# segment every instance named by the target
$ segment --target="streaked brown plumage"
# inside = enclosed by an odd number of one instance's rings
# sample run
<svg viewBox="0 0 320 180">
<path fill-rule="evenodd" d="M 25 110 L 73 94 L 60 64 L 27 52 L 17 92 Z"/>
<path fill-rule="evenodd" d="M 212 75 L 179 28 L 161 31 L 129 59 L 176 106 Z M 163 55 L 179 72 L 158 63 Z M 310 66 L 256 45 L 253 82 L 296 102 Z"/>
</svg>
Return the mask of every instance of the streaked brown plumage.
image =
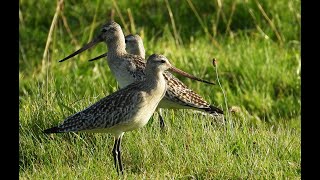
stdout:
<svg viewBox="0 0 320 180">
<path fill-rule="evenodd" d="M 197 110 L 201 109 L 206 112 L 212 112 L 211 109 L 215 109 L 219 113 L 223 113 L 219 109 L 212 106 L 208 103 L 199 95 L 190 89 L 182 82 L 174 76 L 169 72 L 165 72 L 165 78 L 168 84 L 168 89 L 165 98 L 160 102 L 159 106 L 160 108 L 179 109 L 184 109 L 189 108 Z M 145 59 L 145 51 L 142 39 L 138 34 L 134 35 L 130 34 L 125 37 L 126 49 L 128 53 L 140 56 Z M 159 118 L 162 119 L 162 117 Z"/>
<path fill-rule="evenodd" d="M 144 58 L 137 55 L 128 54 L 125 49 L 125 38 L 122 31 L 120 25 L 115 22 L 111 21 L 103 26 L 100 35 L 82 48 L 68 56 L 60 61 L 61 62 L 70 58 L 92 47 L 98 43 L 104 41 L 106 42 L 108 48 L 108 52 L 103 55 L 99 56 L 99 58 L 107 56 L 107 62 L 112 73 L 116 79 L 119 84 L 120 88 L 124 88 L 129 84 L 136 81 L 144 80 L 145 76 L 144 70 L 146 65 Z M 215 115 L 220 114 L 224 114 L 222 110 L 209 104 L 200 96 L 194 92 L 192 90 L 188 89 L 186 85 L 176 78 L 170 73 L 164 73 L 164 77 L 167 81 L 168 88 L 165 96 L 159 104 L 159 108 L 175 108 L 184 109 L 188 108 L 209 113 Z M 200 79 L 193 76 L 194 79 L 200 80 Z"/>
<path fill-rule="evenodd" d="M 112 133 L 115 137 L 115 142 L 113 152 L 115 166 L 119 174 L 117 163 L 117 160 L 119 163 L 119 168 L 122 173 L 123 170 L 121 160 L 121 154 L 120 149 L 121 139 L 124 133 L 142 127 L 147 123 L 160 101 L 164 96 L 167 87 L 166 82 L 163 76 L 164 71 L 170 68 L 173 72 L 178 70 L 171 66 L 167 58 L 161 55 L 152 54 L 149 58 L 145 69 L 146 77 L 143 81 L 137 81 L 111 94 L 85 109 L 66 118 L 63 123 L 57 126 L 44 130 L 44 133 L 55 133 L 78 132 L 99 132 Z"/>
</svg>

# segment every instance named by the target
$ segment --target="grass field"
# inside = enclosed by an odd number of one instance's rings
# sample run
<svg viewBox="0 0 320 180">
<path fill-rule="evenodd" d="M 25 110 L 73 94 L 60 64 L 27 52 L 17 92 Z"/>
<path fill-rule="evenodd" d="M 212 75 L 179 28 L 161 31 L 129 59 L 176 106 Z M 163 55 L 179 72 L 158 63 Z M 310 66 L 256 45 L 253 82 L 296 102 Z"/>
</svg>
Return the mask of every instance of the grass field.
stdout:
<svg viewBox="0 0 320 180">
<path fill-rule="evenodd" d="M 280 1 L 275 0 L 265 1 L 260 0 L 234 1 L 229 0 L 205 1 L 188 0 L 184 1 L 140 1 L 136 0 L 130 1 L 67 1 L 57 10 L 57 2 L 45 0 L 40 3 L 34 0 L 20 0 L 19 11 L 19 175 L 20 179 L 118 179 L 117 173 L 114 168 L 112 155 L 113 137 L 109 134 L 78 133 L 45 135 L 40 131 L 62 122 L 66 117 L 81 110 L 105 96 L 117 90 L 117 84 L 104 59 L 90 63 L 86 61 L 107 51 L 104 43 L 64 63 L 58 63 L 58 60 L 68 55 L 92 39 L 99 31 L 102 24 L 112 16 L 122 27 L 125 34 L 138 33 L 143 39 L 147 55 L 154 53 L 165 54 L 176 67 L 207 80 L 219 81 L 221 85 L 212 86 L 182 78 L 182 81 L 208 101 L 227 112 L 227 124 L 218 123 L 209 117 L 188 110 L 164 110 L 167 128 L 164 132 L 160 130 L 158 116 L 153 116 L 144 128 L 124 134 L 122 152 L 125 173 L 122 178 L 129 179 L 300 179 L 301 171 L 301 140 L 300 45 L 300 0 Z M 212 66 L 211 61 L 215 57 L 218 62 L 217 70 Z M 55 27 L 49 33 L 52 21 Z M 227 109 L 238 109 L 232 113 Z"/>
</svg>

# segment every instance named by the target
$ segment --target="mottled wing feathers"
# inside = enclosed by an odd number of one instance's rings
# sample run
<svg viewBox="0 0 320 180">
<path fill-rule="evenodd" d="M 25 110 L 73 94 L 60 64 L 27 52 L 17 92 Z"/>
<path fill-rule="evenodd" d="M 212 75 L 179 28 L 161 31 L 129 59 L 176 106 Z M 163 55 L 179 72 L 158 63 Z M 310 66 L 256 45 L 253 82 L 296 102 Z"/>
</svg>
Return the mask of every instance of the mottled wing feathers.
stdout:
<svg viewBox="0 0 320 180">
<path fill-rule="evenodd" d="M 222 113 L 223 111 L 216 107 L 212 106 L 207 102 L 199 95 L 190 89 L 182 82 L 172 74 L 166 71 L 164 74 L 164 77 L 167 83 L 167 90 L 164 98 L 174 104 L 181 107 L 185 106 L 187 108 L 191 108 L 193 109 L 207 112 L 213 115 L 215 112 Z M 137 81 L 141 81 L 145 80 L 145 71 L 146 63 L 145 59 L 137 55 L 130 54 L 126 54 L 121 57 L 121 59 L 126 59 L 129 64 L 126 67 L 128 68 L 128 72 L 130 72 L 132 77 Z"/>
<path fill-rule="evenodd" d="M 167 83 L 167 87 L 168 87 L 164 98 L 177 104 L 181 106 L 184 106 L 189 107 L 193 109 L 199 110 L 203 110 L 211 114 L 218 113 L 223 114 L 222 110 L 213 106 L 208 103 L 199 95 L 190 89 L 181 81 L 172 74 L 171 73 L 166 71 L 164 74 L 164 77 Z M 131 68 L 129 72 L 134 72 L 132 75 L 136 80 L 137 81 L 141 81 L 145 79 L 145 74 L 144 69 L 145 71 L 146 64 L 145 60 L 141 57 L 137 55 L 130 54 L 126 54 L 123 58 L 130 59 L 128 60 L 132 63 L 130 67 L 135 67 L 134 71 Z"/>
<path fill-rule="evenodd" d="M 146 63 L 143 58 L 137 55 L 130 54 L 126 54 L 121 58 L 128 59 L 130 64 L 130 65 L 126 67 L 130 69 L 127 70 L 129 71 L 136 81 L 141 81 L 145 80 L 146 75 L 145 73 Z"/>
<path fill-rule="evenodd" d="M 139 101 L 141 95 L 139 90 L 139 86 L 135 86 L 136 83 L 134 83 L 100 100 L 82 111 L 79 112 L 66 118 L 64 122 L 58 126 L 44 131 L 44 132 L 48 133 L 67 132 L 72 132 L 97 129 L 109 128 L 117 124 L 124 123 L 129 119 L 132 111 L 138 105 Z"/>
<path fill-rule="evenodd" d="M 174 88 L 170 87 L 170 91 L 169 89 L 166 93 L 166 97 L 168 97 L 168 99 L 172 99 L 179 104 L 185 106 L 196 108 L 201 108 L 199 109 L 205 108 L 210 106 L 203 98 L 191 90 L 186 88 Z"/>
<path fill-rule="evenodd" d="M 167 85 L 173 88 L 189 88 L 186 85 L 172 74 L 171 73 L 166 71 L 164 74 L 164 77 L 167 82 Z"/>
<path fill-rule="evenodd" d="M 164 76 L 167 82 L 168 88 L 166 92 L 165 98 L 174 102 L 180 105 L 189 107 L 193 109 L 203 110 L 211 114 L 215 114 L 216 112 L 222 114 L 224 114 L 222 110 L 213 106 L 208 103 L 199 95 L 190 89 L 182 82 L 170 73 L 166 72 Z"/>
</svg>

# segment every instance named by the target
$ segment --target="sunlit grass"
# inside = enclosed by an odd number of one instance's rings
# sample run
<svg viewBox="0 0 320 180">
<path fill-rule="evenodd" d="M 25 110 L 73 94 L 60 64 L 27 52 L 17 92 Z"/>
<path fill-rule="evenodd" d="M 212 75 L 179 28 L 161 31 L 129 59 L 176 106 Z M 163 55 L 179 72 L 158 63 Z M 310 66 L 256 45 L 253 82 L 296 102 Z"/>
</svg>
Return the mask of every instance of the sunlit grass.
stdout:
<svg viewBox="0 0 320 180">
<path fill-rule="evenodd" d="M 122 146 L 125 173 L 124 177 L 130 179 L 238 179 L 300 179 L 300 157 L 300 106 L 300 9 L 298 1 L 283 3 L 276 1 L 260 2 L 282 39 L 277 38 L 275 31 L 261 13 L 257 5 L 257 1 L 240 1 L 233 5 L 233 1 L 221 1 L 223 6 L 219 7 L 218 2 L 191 1 L 199 14 L 199 18 L 187 2 L 181 4 L 168 1 L 175 23 L 174 28 L 168 14 L 168 5 L 163 2 L 114 1 L 120 9 L 129 29 L 133 29 L 143 37 L 147 55 L 154 53 L 165 54 L 176 67 L 207 80 L 217 81 L 214 67 L 212 65 L 212 58 L 217 58 L 219 78 L 227 99 L 225 99 L 220 87 L 207 85 L 184 78 L 179 78 L 209 102 L 226 110 L 226 100 L 229 108 L 238 109 L 235 113 L 230 113 L 227 124 L 223 125 L 214 121 L 209 117 L 188 110 L 165 110 L 164 115 L 167 127 L 165 132 L 161 132 L 157 116 L 153 116 L 145 127 L 132 132 L 125 133 Z M 112 153 L 113 139 L 110 134 L 99 134 L 79 133 L 44 135 L 41 131 L 57 124 L 70 115 L 81 110 L 107 95 L 117 90 L 117 84 L 104 60 L 88 62 L 86 61 L 107 51 L 104 43 L 61 64 L 58 60 L 77 49 L 60 17 L 53 34 L 48 56 L 44 68 L 41 61 L 50 25 L 56 5 L 56 1 L 45 1 L 41 4 L 28 1 L 20 1 L 20 9 L 19 97 L 19 175 L 21 179 L 116 179 L 117 175 L 113 165 Z M 114 5 L 112 1 L 100 1 L 89 3 L 69 1 L 65 3 L 63 11 L 74 37 L 80 46 L 88 41 L 90 36 L 94 36 Z M 128 7 L 131 11 L 134 22 L 129 23 Z M 136 7 L 148 7 L 144 15 Z M 116 21 L 124 27 L 117 14 L 115 14 Z M 40 13 L 36 8 L 45 8 L 49 9 Z M 229 17 L 233 10 L 233 15 L 228 29 Z M 203 27 L 207 27 L 208 33 L 205 33 Z M 212 37 L 220 46 L 214 44 Z"/>
</svg>

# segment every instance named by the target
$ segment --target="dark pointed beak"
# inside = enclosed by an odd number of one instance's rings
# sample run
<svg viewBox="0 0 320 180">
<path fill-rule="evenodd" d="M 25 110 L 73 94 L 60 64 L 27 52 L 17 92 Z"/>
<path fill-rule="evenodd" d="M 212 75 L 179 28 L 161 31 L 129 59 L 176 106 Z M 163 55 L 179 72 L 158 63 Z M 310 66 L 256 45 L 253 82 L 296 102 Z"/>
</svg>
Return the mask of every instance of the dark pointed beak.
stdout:
<svg viewBox="0 0 320 180">
<path fill-rule="evenodd" d="M 62 62 L 72 57 L 73 57 L 78 54 L 82 53 L 84 51 L 93 47 L 97 44 L 103 41 L 102 35 L 99 35 L 99 36 L 92 40 L 92 41 L 85 45 L 81 48 L 68 56 L 59 61 L 60 62 Z"/>
<path fill-rule="evenodd" d="M 87 61 L 94 61 L 102 58 L 107 56 L 107 53 L 105 53 L 101 55 Z"/>
<path fill-rule="evenodd" d="M 172 66 L 173 67 L 169 68 L 169 71 L 174 72 L 183 76 L 191 79 L 194 80 L 202 82 L 213 85 L 216 83 L 211 82 L 198 78 L 183 71 L 179 69 Z"/>
</svg>

